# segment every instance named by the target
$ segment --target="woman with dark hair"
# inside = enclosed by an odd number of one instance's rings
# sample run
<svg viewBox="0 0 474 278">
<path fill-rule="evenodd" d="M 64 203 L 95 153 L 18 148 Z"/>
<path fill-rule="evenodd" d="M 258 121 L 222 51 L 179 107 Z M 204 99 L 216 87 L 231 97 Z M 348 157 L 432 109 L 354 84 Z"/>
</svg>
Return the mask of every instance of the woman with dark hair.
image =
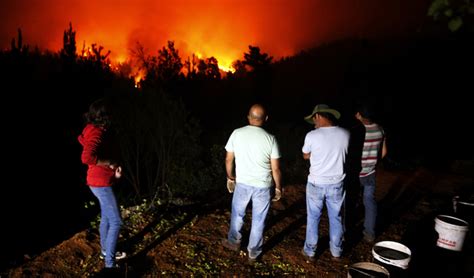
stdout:
<svg viewBox="0 0 474 278">
<path fill-rule="evenodd" d="M 99 99 L 91 104 L 87 113 L 85 114 L 86 124 L 81 134 L 78 139 L 83 148 L 81 156 L 82 162 L 88 166 L 86 181 L 93 194 L 97 197 L 101 210 L 101 219 L 99 228 L 101 249 L 101 258 L 105 258 L 105 268 L 112 268 L 116 267 L 116 260 L 125 258 L 126 254 L 122 252 L 116 252 L 116 246 L 122 221 L 120 213 L 112 187 L 115 181 L 120 178 L 122 169 L 118 164 L 116 160 L 112 159 L 116 154 L 111 146 L 111 141 L 107 139 L 111 123 L 109 107 L 106 99 Z"/>
</svg>

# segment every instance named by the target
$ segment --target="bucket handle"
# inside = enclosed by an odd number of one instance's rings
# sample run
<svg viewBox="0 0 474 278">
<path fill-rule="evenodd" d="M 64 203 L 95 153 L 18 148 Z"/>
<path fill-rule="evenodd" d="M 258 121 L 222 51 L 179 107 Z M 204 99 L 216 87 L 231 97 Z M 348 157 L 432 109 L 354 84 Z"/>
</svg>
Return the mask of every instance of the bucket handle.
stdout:
<svg viewBox="0 0 474 278">
<path fill-rule="evenodd" d="M 360 273 L 366 275 L 367 277 L 376 278 L 376 276 L 372 275 L 357 268 L 355 268 L 351 266 L 350 265 L 349 269 L 355 270 L 355 271 Z"/>
<path fill-rule="evenodd" d="M 376 259 L 380 259 L 390 264 L 393 263 L 391 261 L 387 259 L 380 256 Z"/>
</svg>

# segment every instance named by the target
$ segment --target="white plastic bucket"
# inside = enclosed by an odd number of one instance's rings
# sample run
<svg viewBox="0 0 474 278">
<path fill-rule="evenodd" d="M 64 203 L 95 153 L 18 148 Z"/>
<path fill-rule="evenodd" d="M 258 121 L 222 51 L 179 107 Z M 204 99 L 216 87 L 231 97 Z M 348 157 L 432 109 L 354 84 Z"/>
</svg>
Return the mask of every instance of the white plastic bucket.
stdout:
<svg viewBox="0 0 474 278">
<path fill-rule="evenodd" d="M 437 246 L 447 249 L 455 251 L 461 251 L 463 246 L 466 235 L 469 230 L 469 223 L 461 219 L 454 217 L 446 215 L 438 215 L 435 219 L 435 231 L 438 233 Z"/>
<path fill-rule="evenodd" d="M 368 262 L 360 262 L 358 263 L 352 264 L 348 269 L 348 273 L 347 277 L 350 278 L 355 278 L 376 277 L 380 277 L 389 278 L 390 274 L 388 270 L 382 266 L 374 263 Z"/>
<path fill-rule="evenodd" d="M 372 249 L 372 253 L 374 258 L 379 261 L 385 264 L 394 266 L 403 269 L 407 269 L 411 258 L 411 250 L 403 244 L 397 242 L 391 241 L 382 241 L 377 243 L 376 243 Z"/>
</svg>

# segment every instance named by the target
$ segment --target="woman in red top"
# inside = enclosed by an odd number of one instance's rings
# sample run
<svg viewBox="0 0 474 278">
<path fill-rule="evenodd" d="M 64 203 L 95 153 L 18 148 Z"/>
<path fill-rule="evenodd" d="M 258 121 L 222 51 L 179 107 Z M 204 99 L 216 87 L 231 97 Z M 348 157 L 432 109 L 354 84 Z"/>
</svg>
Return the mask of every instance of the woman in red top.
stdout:
<svg viewBox="0 0 474 278">
<path fill-rule="evenodd" d="M 107 130 L 110 126 L 110 118 L 108 109 L 105 99 L 99 99 L 90 105 L 89 110 L 85 115 L 86 121 L 86 125 L 78 139 L 83 148 L 81 156 L 82 163 L 88 165 L 87 176 L 87 184 L 100 203 L 101 213 L 101 219 L 99 228 L 101 248 L 101 258 L 105 257 L 105 268 L 112 268 L 116 267 L 115 260 L 125 258 L 125 253 L 121 252 L 116 252 L 116 246 L 122 221 L 120 213 L 112 187 L 112 185 L 121 175 L 121 168 L 116 162 L 112 161 L 113 154 L 105 154 L 103 151 L 109 147 L 105 135 Z"/>
</svg>

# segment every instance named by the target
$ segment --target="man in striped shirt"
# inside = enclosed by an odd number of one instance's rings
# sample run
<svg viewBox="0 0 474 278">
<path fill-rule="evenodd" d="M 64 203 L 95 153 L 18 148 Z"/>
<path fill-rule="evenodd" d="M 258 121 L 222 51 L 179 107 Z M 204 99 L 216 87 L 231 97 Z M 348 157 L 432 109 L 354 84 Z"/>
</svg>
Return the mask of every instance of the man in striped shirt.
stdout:
<svg viewBox="0 0 474 278">
<path fill-rule="evenodd" d="M 377 204 L 375 198 L 376 174 L 376 168 L 379 158 L 384 158 L 387 152 L 386 142 L 383 129 L 373 121 L 373 117 L 371 109 L 368 105 L 362 105 L 357 108 L 355 116 L 365 127 L 365 138 L 361 158 L 361 170 L 358 177 L 363 188 L 363 203 L 365 208 L 364 229 L 363 233 L 365 242 L 373 242 L 375 239 L 375 228 L 377 213 Z"/>
</svg>

